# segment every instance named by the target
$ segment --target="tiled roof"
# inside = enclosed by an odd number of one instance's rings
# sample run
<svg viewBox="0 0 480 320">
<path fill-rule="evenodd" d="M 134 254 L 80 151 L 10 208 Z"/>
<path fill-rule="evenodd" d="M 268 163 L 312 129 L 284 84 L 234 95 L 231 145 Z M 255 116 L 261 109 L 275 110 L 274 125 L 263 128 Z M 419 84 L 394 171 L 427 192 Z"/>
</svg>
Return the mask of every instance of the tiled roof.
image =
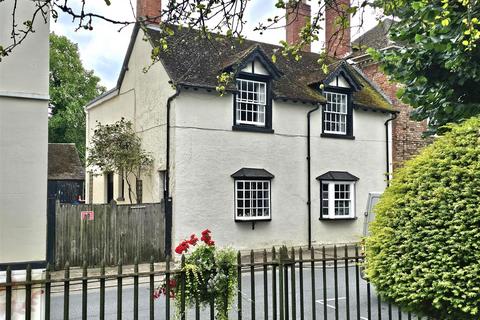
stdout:
<svg viewBox="0 0 480 320">
<path fill-rule="evenodd" d="M 388 34 L 391 28 L 395 21 L 391 19 L 386 19 L 379 22 L 376 26 L 371 29 L 367 31 L 352 42 L 353 56 L 364 54 L 366 49 L 370 48 L 377 49 L 382 49 L 395 44 L 389 39 Z"/>
<path fill-rule="evenodd" d="M 273 99 L 285 99 L 309 103 L 325 103 L 325 97 L 312 85 L 321 83 L 328 75 L 323 72 L 321 66 L 318 62 L 320 55 L 312 52 L 302 52 L 302 59 L 296 61 L 292 58 L 286 58 L 281 55 L 279 46 L 248 40 L 241 42 L 228 39 L 220 35 L 214 35 L 209 39 L 202 37 L 199 31 L 174 27 L 175 34 L 167 38 L 168 50 L 160 53 L 160 59 L 167 72 L 174 84 L 187 86 L 209 88 L 214 90 L 218 83 L 217 76 L 228 67 L 240 62 L 255 50 L 259 50 L 271 60 L 272 54 L 277 53 L 276 57 L 275 68 L 281 72 L 281 76 L 272 82 Z M 354 94 L 354 104 L 383 111 L 393 111 L 392 107 L 388 100 L 358 72 L 352 67 L 348 66 L 349 71 L 358 83 L 362 86 L 360 90 Z M 153 42 L 157 43 L 161 35 L 158 28 L 146 28 Z M 340 64 L 341 60 L 334 60 L 329 58 L 330 67 L 328 72 L 332 72 Z M 236 91 L 235 84 L 231 83 L 227 90 Z"/>
<path fill-rule="evenodd" d="M 85 176 L 84 168 L 80 160 L 75 144 L 71 143 L 48 143 L 48 180 L 84 180 Z"/>
</svg>

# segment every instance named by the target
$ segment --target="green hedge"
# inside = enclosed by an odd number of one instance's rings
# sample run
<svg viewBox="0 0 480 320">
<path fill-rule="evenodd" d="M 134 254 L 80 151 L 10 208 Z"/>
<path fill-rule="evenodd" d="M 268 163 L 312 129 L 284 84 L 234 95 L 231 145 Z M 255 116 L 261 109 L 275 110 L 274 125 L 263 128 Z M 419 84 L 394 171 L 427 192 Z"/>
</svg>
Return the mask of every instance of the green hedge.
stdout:
<svg viewBox="0 0 480 320">
<path fill-rule="evenodd" d="M 375 209 L 376 217 L 370 228 L 371 236 L 366 239 L 366 272 L 367 276 L 383 297 L 400 305 L 407 310 L 431 316 L 438 319 L 480 319 L 480 118 L 472 118 L 460 125 L 452 126 L 449 132 L 422 151 L 420 155 L 406 163 L 404 167 L 396 172 L 391 185 L 385 192 Z"/>
</svg>

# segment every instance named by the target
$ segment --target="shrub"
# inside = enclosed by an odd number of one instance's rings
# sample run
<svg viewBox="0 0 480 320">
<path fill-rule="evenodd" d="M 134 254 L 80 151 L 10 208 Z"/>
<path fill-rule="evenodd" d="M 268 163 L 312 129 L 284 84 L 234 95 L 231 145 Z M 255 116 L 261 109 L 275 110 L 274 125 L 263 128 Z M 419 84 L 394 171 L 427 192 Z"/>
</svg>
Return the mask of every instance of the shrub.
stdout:
<svg viewBox="0 0 480 320">
<path fill-rule="evenodd" d="M 480 295 L 480 119 L 472 118 L 460 125 L 449 126 L 449 132 L 435 141 L 415 158 L 405 163 L 404 167 L 396 172 L 391 185 L 385 192 L 375 209 L 376 217 L 370 228 L 371 234 L 366 240 L 366 275 L 383 297 L 398 304 L 408 310 L 441 319 L 480 319 Z"/>
</svg>

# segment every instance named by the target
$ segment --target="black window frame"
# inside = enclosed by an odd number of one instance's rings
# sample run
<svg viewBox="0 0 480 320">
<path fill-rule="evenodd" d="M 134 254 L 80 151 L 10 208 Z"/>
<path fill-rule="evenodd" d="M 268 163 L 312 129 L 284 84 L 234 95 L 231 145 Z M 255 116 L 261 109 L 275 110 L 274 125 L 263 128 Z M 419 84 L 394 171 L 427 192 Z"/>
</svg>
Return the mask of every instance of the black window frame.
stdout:
<svg viewBox="0 0 480 320">
<path fill-rule="evenodd" d="M 347 95 L 347 117 L 346 121 L 347 121 L 346 133 L 325 133 L 325 109 L 328 103 L 322 104 L 322 130 L 321 137 L 343 139 L 348 139 L 352 140 L 356 138 L 353 134 L 353 100 L 352 89 L 350 88 L 335 87 L 331 86 L 326 86 L 323 90 L 323 95 L 328 92 L 334 93 L 345 94 Z"/>
<path fill-rule="evenodd" d="M 252 168 L 243 168 L 231 175 L 234 181 L 234 187 L 233 185 L 234 192 L 233 196 L 234 204 L 233 209 L 234 221 L 241 223 L 253 223 L 252 226 L 257 222 L 268 222 L 272 220 L 272 182 L 274 175 L 264 169 Z M 269 218 L 253 219 L 237 219 L 237 181 L 269 181 Z"/>
<path fill-rule="evenodd" d="M 236 114 L 237 100 L 237 92 L 233 96 L 233 120 L 232 131 L 245 131 L 265 133 L 274 133 L 272 126 L 272 79 L 270 76 L 266 75 L 248 73 L 244 72 L 240 72 L 237 76 L 235 80 L 242 79 L 262 82 L 266 82 L 266 93 L 265 118 L 265 126 L 262 127 L 248 124 L 237 124 Z"/>
</svg>

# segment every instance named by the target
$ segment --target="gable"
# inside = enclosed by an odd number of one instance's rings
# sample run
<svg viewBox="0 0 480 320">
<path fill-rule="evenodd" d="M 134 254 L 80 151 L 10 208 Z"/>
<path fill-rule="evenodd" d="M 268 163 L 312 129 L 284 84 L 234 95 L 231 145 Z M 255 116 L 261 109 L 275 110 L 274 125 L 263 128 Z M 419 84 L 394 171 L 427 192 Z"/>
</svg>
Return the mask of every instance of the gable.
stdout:
<svg viewBox="0 0 480 320">
<path fill-rule="evenodd" d="M 241 72 L 256 74 L 261 75 L 271 76 L 270 72 L 267 69 L 264 65 L 259 59 L 255 59 L 249 63 L 242 69 L 241 68 Z"/>
<path fill-rule="evenodd" d="M 347 68 L 347 64 L 345 62 L 341 62 L 326 78 L 323 82 L 324 85 L 334 87 L 347 88 L 353 91 L 361 91 L 362 86 L 356 79 L 352 71 Z"/>
<path fill-rule="evenodd" d="M 334 87 L 348 88 L 352 88 L 351 87 L 346 79 L 341 75 L 337 75 L 327 83 L 326 84 L 326 85 Z"/>
</svg>

